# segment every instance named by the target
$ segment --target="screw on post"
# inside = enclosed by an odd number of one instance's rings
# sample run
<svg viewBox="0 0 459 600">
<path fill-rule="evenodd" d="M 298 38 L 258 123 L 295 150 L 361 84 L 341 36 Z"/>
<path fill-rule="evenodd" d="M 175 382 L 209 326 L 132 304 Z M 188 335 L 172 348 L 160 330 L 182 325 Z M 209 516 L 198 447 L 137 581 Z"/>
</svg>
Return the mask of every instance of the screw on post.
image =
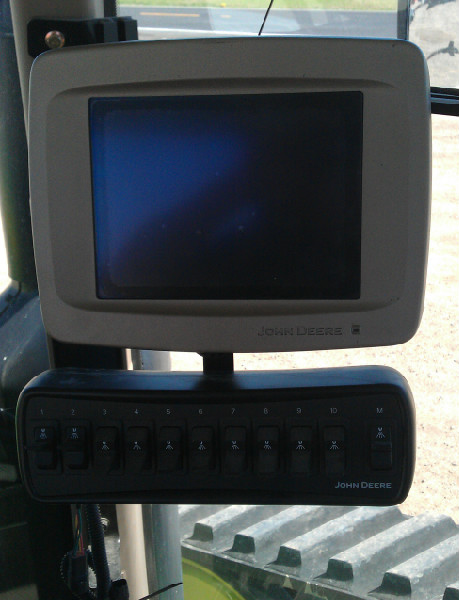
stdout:
<svg viewBox="0 0 459 600">
<path fill-rule="evenodd" d="M 62 48 L 65 44 L 66 40 L 64 35 L 61 31 L 53 30 L 46 34 L 44 39 L 45 43 L 49 49 L 57 49 Z"/>
</svg>

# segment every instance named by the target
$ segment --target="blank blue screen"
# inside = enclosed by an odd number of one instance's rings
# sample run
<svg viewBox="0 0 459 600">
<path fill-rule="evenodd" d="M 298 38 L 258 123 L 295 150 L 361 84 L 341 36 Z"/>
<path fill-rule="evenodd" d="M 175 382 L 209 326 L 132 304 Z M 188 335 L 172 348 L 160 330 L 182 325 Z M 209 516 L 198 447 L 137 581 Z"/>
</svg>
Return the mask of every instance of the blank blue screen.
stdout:
<svg viewBox="0 0 459 600">
<path fill-rule="evenodd" d="M 314 93 L 98 98 L 89 99 L 89 113 L 93 190 L 97 296 L 101 298 L 140 299 L 294 299 L 348 299 L 360 297 L 362 95 L 358 92 Z"/>
</svg>

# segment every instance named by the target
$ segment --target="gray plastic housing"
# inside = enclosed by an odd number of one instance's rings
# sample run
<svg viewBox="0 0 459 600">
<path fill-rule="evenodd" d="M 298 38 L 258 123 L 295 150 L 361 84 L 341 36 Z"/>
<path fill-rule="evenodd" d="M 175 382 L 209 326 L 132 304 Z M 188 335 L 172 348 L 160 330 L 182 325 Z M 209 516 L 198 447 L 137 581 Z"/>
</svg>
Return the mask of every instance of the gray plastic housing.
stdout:
<svg viewBox="0 0 459 600">
<path fill-rule="evenodd" d="M 49 334 L 60 341 L 125 347 L 206 352 L 254 352 L 312 350 L 397 344 L 412 338 L 421 319 L 424 294 L 430 205 L 430 101 L 427 67 L 420 49 L 408 42 L 387 40 L 291 38 L 261 38 L 184 40 L 120 43 L 47 52 L 35 61 L 31 74 L 29 132 L 31 206 L 36 262 L 44 324 Z M 95 255 L 88 112 L 89 97 L 213 94 L 313 92 L 322 91 L 361 91 L 363 99 L 362 214 L 361 249 L 361 294 L 358 300 L 100 300 L 96 294 Z"/>
</svg>

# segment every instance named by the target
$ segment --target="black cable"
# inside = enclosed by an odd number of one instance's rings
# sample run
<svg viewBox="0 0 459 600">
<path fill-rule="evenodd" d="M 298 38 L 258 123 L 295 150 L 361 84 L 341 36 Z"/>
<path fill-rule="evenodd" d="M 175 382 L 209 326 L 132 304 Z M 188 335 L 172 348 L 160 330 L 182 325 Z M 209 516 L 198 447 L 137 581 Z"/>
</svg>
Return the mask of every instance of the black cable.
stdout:
<svg viewBox="0 0 459 600">
<path fill-rule="evenodd" d="M 104 0 L 104 17 L 116 17 L 118 12 L 117 0 Z"/>
<path fill-rule="evenodd" d="M 86 507 L 86 512 L 89 536 L 91 544 L 92 557 L 97 584 L 97 600 L 106 600 L 109 595 L 111 585 L 111 581 L 105 547 L 103 526 L 101 518 L 100 509 L 97 504 L 88 504 Z"/>
<path fill-rule="evenodd" d="M 264 17 L 263 22 L 259 31 L 258 36 L 261 36 L 261 34 L 263 31 L 268 15 L 273 4 L 274 0 L 270 0 L 269 6 L 268 7 L 265 13 Z"/>
<path fill-rule="evenodd" d="M 148 600 L 173 588 L 184 584 L 181 582 L 177 583 L 171 584 L 156 591 L 148 595 L 143 597 L 138 600 Z"/>
</svg>

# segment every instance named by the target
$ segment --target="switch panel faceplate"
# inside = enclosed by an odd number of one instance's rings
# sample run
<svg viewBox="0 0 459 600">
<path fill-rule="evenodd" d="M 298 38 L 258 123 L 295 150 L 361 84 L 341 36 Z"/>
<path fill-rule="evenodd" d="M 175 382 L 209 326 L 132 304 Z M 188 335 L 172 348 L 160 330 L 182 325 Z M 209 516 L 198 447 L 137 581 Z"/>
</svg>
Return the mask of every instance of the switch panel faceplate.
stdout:
<svg viewBox="0 0 459 600">
<path fill-rule="evenodd" d="M 45 501 L 96 502 L 266 503 L 306 504 L 385 505 L 403 502 L 410 488 L 414 467 L 414 409 L 410 391 L 404 378 L 392 369 L 380 367 L 274 372 L 242 372 L 220 377 L 189 373 L 155 373 L 123 371 L 58 370 L 46 372 L 32 381 L 23 392 L 18 405 L 17 426 L 20 463 L 25 485 L 34 498 Z"/>
</svg>

